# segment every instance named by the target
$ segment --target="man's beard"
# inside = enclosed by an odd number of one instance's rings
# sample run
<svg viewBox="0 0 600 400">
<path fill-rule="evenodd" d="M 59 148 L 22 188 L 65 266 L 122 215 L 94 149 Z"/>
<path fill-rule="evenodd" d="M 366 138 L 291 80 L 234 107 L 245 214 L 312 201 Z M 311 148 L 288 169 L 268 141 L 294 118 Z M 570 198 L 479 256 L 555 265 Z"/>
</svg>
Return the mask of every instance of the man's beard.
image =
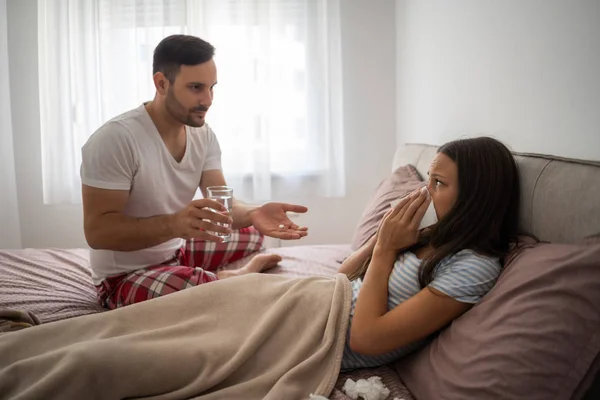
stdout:
<svg viewBox="0 0 600 400">
<path fill-rule="evenodd" d="M 171 88 L 169 88 L 167 92 L 167 96 L 165 104 L 167 112 L 176 120 L 181 123 L 193 127 L 200 127 L 204 125 L 205 122 L 203 118 L 199 122 L 192 118 L 192 113 L 202 111 L 207 112 L 208 108 L 203 106 L 199 106 L 192 109 L 188 110 L 177 100 Z"/>
</svg>

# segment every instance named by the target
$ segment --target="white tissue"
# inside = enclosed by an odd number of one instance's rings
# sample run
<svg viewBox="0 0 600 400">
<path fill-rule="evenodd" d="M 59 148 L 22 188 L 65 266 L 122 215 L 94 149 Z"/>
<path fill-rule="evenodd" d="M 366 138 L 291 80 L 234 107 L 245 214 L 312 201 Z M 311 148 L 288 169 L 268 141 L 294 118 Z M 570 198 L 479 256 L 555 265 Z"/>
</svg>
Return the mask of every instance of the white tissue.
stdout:
<svg viewBox="0 0 600 400">
<path fill-rule="evenodd" d="M 383 384 L 380 377 L 375 376 L 365 380 L 361 379 L 355 382 L 351 379 L 347 379 L 342 389 L 345 393 L 348 396 L 354 400 L 356 400 L 360 397 L 364 400 L 385 400 L 389 396 L 390 392 Z"/>
<path fill-rule="evenodd" d="M 435 208 L 433 201 L 431 201 L 420 223 L 418 230 L 426 228 L 438 222 L 437 214 Z M 405 196 L 391 202 L 390 205 L 393 209 Z M 423 189 L 428 190 L 424 186 Z"/>
<path fill-rule="evenodd" d="M 437 214 L 435 208 L 433 201 L 431 201 L 420 223 L 418 230 L 420 230 L 428 227 L 438 222 Z"/>
<path fill-rule="evenodd" d="M 375 376 L 366 380 L 362 379 L 356 382 L 350 379 L 347 380 L 342 390 L 350 397 L 355 400 L 356 400 L 360 397 L 364 400 L 386 400 L 390 392 L 382 383 L 380 377 Z M 315 395 L 311 393 L 308 400 L 328 400 L 327 398 L 319 395 Z M 394 397 L 394 400 L 404 400 L 404 398 L 400 398 Z M 367 391 L 363 391 L 363 389 L 367 389 Z"/>
</svg>

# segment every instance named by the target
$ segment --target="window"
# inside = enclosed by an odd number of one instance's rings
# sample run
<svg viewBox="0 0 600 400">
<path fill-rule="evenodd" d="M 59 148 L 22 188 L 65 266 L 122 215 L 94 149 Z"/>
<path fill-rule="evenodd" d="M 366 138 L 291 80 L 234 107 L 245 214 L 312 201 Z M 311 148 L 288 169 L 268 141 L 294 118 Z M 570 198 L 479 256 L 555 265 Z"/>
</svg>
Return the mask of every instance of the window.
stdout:
<svg viewBox="0 0 600 400">
<path fill-rule="evenodd" d="M 39 60 L 44 203 L 80 203 L 79 166 L 81 162 L 80 149 L 90 135 L 104 122 L 154 97 L 152 77 L 152 51 L 163 37 L 177 33 L 194 34 L 215 45 L 219 84 L 215 88 L 215 100 L 206 120 L 217 135 L 223 151 L 223 169 L 229 184 L 236 188 L 236 196 L 249 200 L 270 200 L 275 193 L 314 190 L 326 196 L 342 196 L 344 192 L 341 63 L 338 0 L 253 0 L 249 1 L 155 0 L 92 0 L 84 2 L 39 0 Z"/>
</svg>

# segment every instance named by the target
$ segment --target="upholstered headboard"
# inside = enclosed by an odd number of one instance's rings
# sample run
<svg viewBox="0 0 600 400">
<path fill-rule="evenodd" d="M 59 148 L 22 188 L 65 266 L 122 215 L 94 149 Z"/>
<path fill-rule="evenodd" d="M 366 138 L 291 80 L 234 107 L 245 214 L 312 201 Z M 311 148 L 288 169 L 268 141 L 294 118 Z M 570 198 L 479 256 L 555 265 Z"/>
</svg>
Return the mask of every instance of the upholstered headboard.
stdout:
<svg viewBox="0 0 600 400">
<path fill-rule="evenodd" d="M 578 160 L 535 154 L 514 153 L 520 170 L 522 190 L 521 225 L 524 230 L 545 241 L 570 243 L 577 242 L 587 236 L 600 232 L 600 162 Z M 392 171 L 401 165 L 410 164 L 416 167 L 422 178 L 426 179 L 429 166 L 437 151 L 437 146 L 418 144 L 407 144 L 399 147 L 395 153 Z"/>
</svg>

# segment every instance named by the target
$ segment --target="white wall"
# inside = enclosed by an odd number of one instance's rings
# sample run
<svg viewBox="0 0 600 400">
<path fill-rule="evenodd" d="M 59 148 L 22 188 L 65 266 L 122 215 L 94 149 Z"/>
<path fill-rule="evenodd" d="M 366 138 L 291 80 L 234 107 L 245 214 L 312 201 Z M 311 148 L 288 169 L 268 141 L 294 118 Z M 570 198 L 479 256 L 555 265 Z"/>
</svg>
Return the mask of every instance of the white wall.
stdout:
<svg viewBox="0 0 600 400">
<path fill-rule="evenodd" d="M 342 19 L 345 128 L 346 132 L 347 196 L 341 199 L 326 199 L 312 196 L 303 202 L 309 209 L 309 213 L 299 218 L 298 223 L 309 226 L 309 237 L 297 242 L 283 242 L 287 244 L 340 243 L 349 242 L 357 220 L 371 192 L 379 180 L 388 174 L 395 145 L 395 35 L 395 0 L 368 2 L 360 0 L 343 0 L 341 13 Z M 37 67 L 37 19 L 36 0 L 9 0 L 7 5 L 9 57 L 12 111 L 16 162 L 23 247 L 86 247 L 82 229 L 82 211 L 80 206 L 44 206 L 42 200 L 42 181 L 41 177 L 38 80 Z"/>
<path fill-rule="evenodd" d="M 505 142 L 515 151 L 543 153 L 578 158 L 600 160 L 600 23 L 600 0 L 398 0 L 397 17 L 398 141 L 439 144 L 462 135 L 490 134 Z"/>
</svg>

